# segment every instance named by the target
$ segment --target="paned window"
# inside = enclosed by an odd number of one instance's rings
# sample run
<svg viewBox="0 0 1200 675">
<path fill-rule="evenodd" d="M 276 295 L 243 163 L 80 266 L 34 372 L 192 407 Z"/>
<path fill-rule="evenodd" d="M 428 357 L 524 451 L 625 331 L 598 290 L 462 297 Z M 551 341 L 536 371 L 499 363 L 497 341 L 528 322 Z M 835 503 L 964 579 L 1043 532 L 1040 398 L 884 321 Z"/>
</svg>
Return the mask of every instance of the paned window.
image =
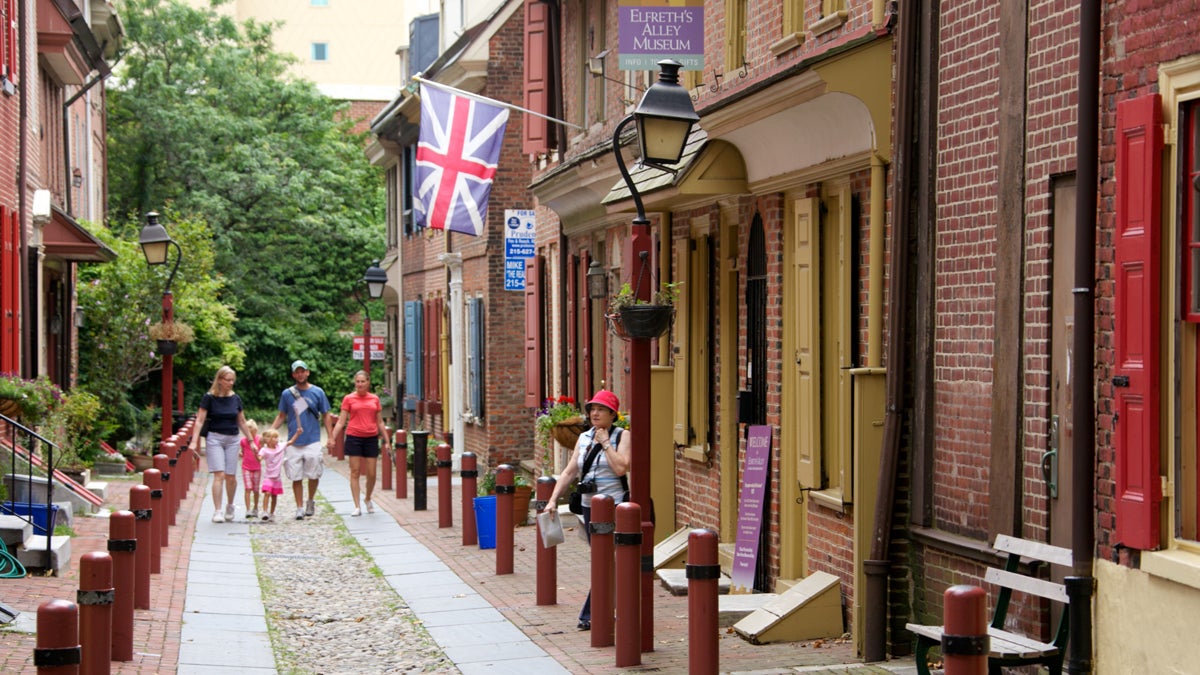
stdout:
<svg viewBox="0 0 1200 675">
<path fill-rule="evenodd" d="M 328 43 L 322 42 L 315 42 L 311 44 L 311 61 L 324 62 L 329 60 L 329 48 Z"/>
</svg>

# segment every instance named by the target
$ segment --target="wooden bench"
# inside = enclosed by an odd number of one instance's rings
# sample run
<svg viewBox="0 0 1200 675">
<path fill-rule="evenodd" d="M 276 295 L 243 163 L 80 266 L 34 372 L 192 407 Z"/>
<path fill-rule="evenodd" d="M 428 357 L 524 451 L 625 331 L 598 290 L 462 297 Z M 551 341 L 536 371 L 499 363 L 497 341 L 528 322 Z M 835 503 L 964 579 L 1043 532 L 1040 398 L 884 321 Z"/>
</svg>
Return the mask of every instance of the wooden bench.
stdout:
<svg viewBox="0 0 1200 675">
<path fill-rule="evenodd" d="M 1022 557 L 1037 561 L 1030 566 L 1035 573 L 1039 562 L 1071 568 L 1073 555 L 1069 549 L 1003 535 L 998 535 L 994 545 L 995 550 L 1009 554 L 1004 569 L 988 568 L 984 580 L 999 587 L 995 609 L 988 630 L 990 645 L 988 659 L 989 675 L 999 675 L 1002 667 L 1036 664 L 1045 664 L 1051 675 L 1060 675 L 1069 633 L 1067 605 L 1069 601 L 1063 585 L 1021 573 L 1018 566 Z M 1013 591 L 1035 595 L 1063 604 L 1061 618 L 1052 641 L 1048 643 L 1005 630 L 1005 623 Z M 940 646 L 944 627 L 910 623 L 905 627 L 917 636 L 915 660 L 920 675 L 930 675 L 927 656 L 930 648 Z"/>
</svg>

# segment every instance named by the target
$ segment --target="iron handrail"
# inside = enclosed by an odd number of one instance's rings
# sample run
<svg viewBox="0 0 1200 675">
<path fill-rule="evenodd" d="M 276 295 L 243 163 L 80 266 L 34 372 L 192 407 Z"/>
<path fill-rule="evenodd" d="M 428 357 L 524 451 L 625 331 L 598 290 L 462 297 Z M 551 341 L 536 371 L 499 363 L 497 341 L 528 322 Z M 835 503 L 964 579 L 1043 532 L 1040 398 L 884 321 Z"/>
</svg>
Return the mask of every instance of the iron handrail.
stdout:
<svg viewBox="0 0 1200 675">
<path fill-rule="evenodd" d="M 61 460 L 61 454 L 57 445 L 34 430 L 25 426 L 16 420 L 0 413 L 0 422 L 7 424 L 8 434 L 8 449 L 10 450 L 12 483 L 15 489 L 17 476 L 17 456 L 21 450 L 26 454 L 23 458 L 27 466 L 26 483 L 29 487 L 25 503 L 29 507 L 27 516 L 12 514 L 31 524 L 36 532 L 37 526 L 33 510 L 33 481 L 37 443 L 40 442 L 45 448 L 45 465 L 43 469 L 46 474 L 46 523 L 45 532 L 46 540 L 45 559 L 48 566 L 51 559 L 53 529 L 54 525 L 53 510 L 54 472 L 56 468 L 56 456 Z M 25 435 L 28 448 L 18 444 L 18 433 Z M 15 495 L 9 495 L 9 502 L 16 506 Z"/>
</svg>

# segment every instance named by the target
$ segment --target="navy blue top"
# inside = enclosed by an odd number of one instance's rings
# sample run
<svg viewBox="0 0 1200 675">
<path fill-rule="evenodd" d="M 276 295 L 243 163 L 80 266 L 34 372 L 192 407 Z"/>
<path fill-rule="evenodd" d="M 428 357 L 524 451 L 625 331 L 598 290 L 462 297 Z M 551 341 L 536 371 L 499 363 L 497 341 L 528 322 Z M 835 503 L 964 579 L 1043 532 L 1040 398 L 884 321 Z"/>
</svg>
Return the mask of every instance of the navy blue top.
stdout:
<svg viewBox="0 0 1200 675">
<path fill-rule="evenodd" d="M 208 429 L 209 433 L 216 433 L 228 435 L 236 435 L 240 433 L 237 420 L 239 414 L 243 409 L 242 401 L 237 394 L 221 397 L 206 392 L 200 401 L 200 408 L 207 411 Z"/>
</svg>

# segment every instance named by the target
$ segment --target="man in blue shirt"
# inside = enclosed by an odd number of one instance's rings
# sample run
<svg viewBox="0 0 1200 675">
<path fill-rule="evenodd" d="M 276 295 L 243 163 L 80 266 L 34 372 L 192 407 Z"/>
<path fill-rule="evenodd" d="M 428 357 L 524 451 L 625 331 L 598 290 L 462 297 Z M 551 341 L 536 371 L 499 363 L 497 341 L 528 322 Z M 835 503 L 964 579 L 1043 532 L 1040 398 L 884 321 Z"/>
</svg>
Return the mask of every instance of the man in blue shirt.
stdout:
<svg viewBox="0 0 1200 675">
<path fill-rule="evenodd" d="M 296 520 L 302 520 L 315 514 L 315 496 L 323 469 L 323 459 L 321 439 L 321 426 L 325 427 L 328 437 L 332 438 L 333 417 L 330 413 L 331 407 L 325 391 L 308 381 L 310 370 L 304 361 L 296 360 L 291 365 L 292 376 L 296 384 L 283 390 L 280 397 L 278 407 L 279 412 L 269 428 L 277 430 L 286 420 L 289 438 L 296 434 L 298 423 L 302 431 L 294 444 L 288 445 L 285 451 L 284 470 L 292 484 L 294 497 L 297 505 Z M 308 503 L 303 502 L 303 480 L 308 482 Z"/>
</svg>

